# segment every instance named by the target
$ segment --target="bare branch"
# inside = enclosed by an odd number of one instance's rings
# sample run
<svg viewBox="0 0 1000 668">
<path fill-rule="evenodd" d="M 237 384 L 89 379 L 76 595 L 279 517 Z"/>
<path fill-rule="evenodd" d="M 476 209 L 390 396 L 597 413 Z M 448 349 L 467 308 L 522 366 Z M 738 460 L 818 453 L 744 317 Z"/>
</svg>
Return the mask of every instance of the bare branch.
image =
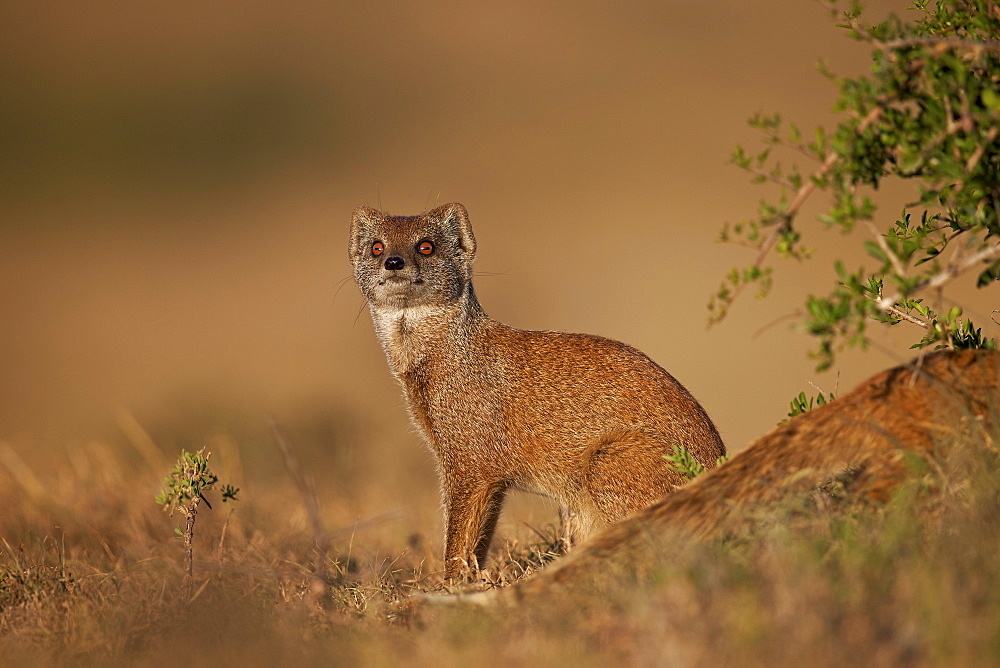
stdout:
<svg viewBox="0 0 1000 668">
<path fill-rule="evenodd" d="M 883 50 L 891 50 L 919 46 L 933 46 L 942 51 L 951 48 L 965 48 L 976 53 L 984 51 L 993 52 L 1000 52 L 1000 41 L 994 40 L 985 41 L 973 40 L 951 37 L 935 37 L 931 36 L 921 37 L 915 37 L 885 41 L 881 41 L 874 38 L 866 31 L 862 32 L 870 37 L 872 45 Z"/>
<path fill-rule="evenodd" d="M 929 323 L 926 321 L 902 310 L 895 306 L 889 306 L 882 309 L 883 311 L 899 318 L 903 320 L 919 326 L 925 329 L 929 328 Z"/>
<path fill-rule="evenodd" d="M 929 329 L 930 323 L 903 310 L 894 305 L 891 305 L 881 310 L 898 318 L 903 321 L 906 321 L 919 326 L 925 329 Z M 878 293 L 872 300 L 878 304 L 882 301 L 882 290 L 880 284 Z"/>
<path fill-rule="evenodd" d="M 1000 243 L 988 247 L 967 258 L 960 263 L 950 265 L 946 269 L 927 280 L 920 283 L 915 287 L 915 291 L 939 288 L 968 270 L 1000 257 Z M 877 306 L 884 312 L 888 312 L 890 308 L 895 306 L 904 295 L 898 292 L 890 297 L 878 299 Z"/>
<path fill-rule="evenodd" d="M 1000 40 L 976 40 L 953 37 L 925 36 L 917 36 L 884 41 L 878 39 L 868 30 L 861 25 L 857 18 L 851 18 L 849 22 L 850 28 L 875 47 L 884 50 L 892 50 L 920 46 L 933 46 L 938 53 L 951 48 L 965 48 L 977 54 L 984 51 L 995 52 L 1000 52 Z"/>
</svg>

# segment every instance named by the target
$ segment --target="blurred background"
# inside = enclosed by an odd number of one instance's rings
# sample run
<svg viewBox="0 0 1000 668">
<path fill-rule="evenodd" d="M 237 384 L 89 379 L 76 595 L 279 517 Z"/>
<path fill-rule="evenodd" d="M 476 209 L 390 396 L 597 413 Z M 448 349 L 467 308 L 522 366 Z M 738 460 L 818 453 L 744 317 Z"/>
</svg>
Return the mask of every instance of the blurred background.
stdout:
<svg viewBox="0 0 1000 668">
<path fill-rule="evenodd" d="M 813 345 L 781 320 L 809 294 L 830 289 L 833 259 L 861 242 L 808 229 L 819 259 L 804 265 L 779 265 L 773 297 L 761 303 L 747 293 L 721 325 L 706 330 L 706 303 L 729 267 L 751 263 L 753 251 L 714 243 L 723 223 L 752 215 L 760 198 L 775 195 L 726 162 L 734 145 L 758 146 L 744 119 L 758 111 L 778 111 L 804 128 L 833 123 L 834 88 L 813 67 L 821 57 L 839 74 L 854 75 L 868 68 L 868 52 L 834 26 L 822 4 L 797 0 L 749 3 L 515 1 L 497 4 L 453 2 L 176 2 L 165 5 L 101 0 L 87 3 L 3 3 L 0 22 L 0 441 L 34 468 L 144 433 L 171 459 L 180 447 L 229 442 L 229 464 L 248 487 L 274 481 L 281 465 L 265 422 L 270 414 L 284 424 L 327 503 L 358 519 L 401 507 L 412 515 L 405 524 L 426 529 L 440 521 L 432 460 L 409 425 L 400 392 L 388 372 L 345 256 L 349 217 L 360 203 L 408 215 L 454 200 L 468 206 L 479 243 L 477 288 L 487 312 L 514 327 L 591 332 L 633 343 L 674 374 L 703 402 L 734 452 L 775 425 L 799 390 L 845 391 L 862 378 L 905 357 L 913 332 L 882 331 L 869 354 L 847 354 L 833 371 L 818 375 L 804 353 Z M 871 22 L 909 3 L 870 2 Z M 969 302 L 987 314 L 996 306 L 978 294 Z M 878 215 L 895 217 L 906 191 Z M 163 476 L 143 470 L 154 489 Z"/>
</svg>

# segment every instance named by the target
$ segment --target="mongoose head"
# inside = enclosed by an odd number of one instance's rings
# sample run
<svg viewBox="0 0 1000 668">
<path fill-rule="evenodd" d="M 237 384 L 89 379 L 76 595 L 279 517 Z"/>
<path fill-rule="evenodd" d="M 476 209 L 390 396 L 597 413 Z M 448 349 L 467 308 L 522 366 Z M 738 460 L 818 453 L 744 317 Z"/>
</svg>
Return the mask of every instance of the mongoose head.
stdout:
<svg viewBox="0 0 1000 668">
<path fill-rule="evenodd" d="M 368 207 L 360 207 L 354 212 L 348 250 L 359 288 L 372 306 L 379 309 L 400 309 L 422 306 L 444 306 L 457 303 L 470 288 L 476 245 L 466 209 L 459 203 L 450 203 L 418 216 L 393 216 Z"/>
</svg>

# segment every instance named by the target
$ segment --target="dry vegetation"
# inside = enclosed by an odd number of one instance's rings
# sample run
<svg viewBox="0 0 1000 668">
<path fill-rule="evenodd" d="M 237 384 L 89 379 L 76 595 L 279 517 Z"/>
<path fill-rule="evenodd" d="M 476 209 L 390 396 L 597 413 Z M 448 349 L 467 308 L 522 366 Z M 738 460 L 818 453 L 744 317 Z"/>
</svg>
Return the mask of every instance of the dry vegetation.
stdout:
<svg viewBox="0 0 1000 668">
<path fill-rule="evenodd" d="M 577 590 L 526 606 L 507 603 L 489 607 L 421 605 L 411 594 L 442 589 L 437 541 L 421 534 L 406 535 L 413 521 L 389 523 L 394 534 L 384 541 L 350 528 L 321 537 L 330 547 L 319 560 L 297 485 L 283 471 L 266 486 L 245 489 L 228 525 L 229 505 L 201 511 L 196 531 L 194 579 L 185 581 L 182 545 L 172 532 L 180 520 L 165 516 L 151 499 L 168 466 L 154 476 L 152 451 L 144 461 L 125 440 L 119 446 L 91 445 L 45 470 L 30 470 L 4 445 L 0 481 L 0 656 L 23 665 L 44 663 L 215 664 L 336 663 L 352 664 L 608 664 L 701 665 L 799 663 L 808 658 L 810 664 L 983 665 L 1000 662 L 1000 507 L 997 434 L 971 433 L 950 448 L 947 460 L 915 461 L 913 479 L 885 506 L 854 502 L 837 482 L 811 497 L 768 510 L 751 529 L 718 541 L 667 541 L 644 571 L 608 572 Z M 532 571 L 560 551 L 553 530 L 545 529 L 533 540 L 500 544 L 483 579 L 504 585 Z"/>
</svg>

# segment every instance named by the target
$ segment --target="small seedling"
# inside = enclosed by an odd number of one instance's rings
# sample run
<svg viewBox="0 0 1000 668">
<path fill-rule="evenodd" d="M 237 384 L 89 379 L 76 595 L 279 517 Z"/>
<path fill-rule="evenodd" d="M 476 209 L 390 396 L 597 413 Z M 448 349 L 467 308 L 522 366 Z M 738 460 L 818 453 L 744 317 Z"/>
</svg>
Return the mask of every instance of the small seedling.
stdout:
<svg viewBox="0 0 1000 668">
<path fill-rule="evenodd" d="M 808 397 L 804 392 L 800 392 L 797 396 L 792 399 L 789 406 L 788 418 L 779 424 L 786 422 L 791 418 L 810 411 L 815 407 L 820 407 L 832 401 L 836 398 L 833 393 L 827 394 L 820 392 L 816 397 Z"/>
<path fill-rule="evenodd" d="M 195 453 L 190 453 L 183 449 L 172 471 L 165 479 L 165 487 L 155 499 L 171 516 L 176 509 L 186 518 L 185 529 L 175 528 L 175 532 L 184 539 L 186 570 L 189 579 L 193 574 L 193 543 L 194 527 L 199 505 L 203 500 L 210 510 L 212 506 L 202 494 L 218 483 L 218 477 L 209 469 L 208 462 L 211 454 L 203 449 Z M 220 489 L 223 502 L 237 500 L 238 489 L 228 484 Z"/>
<path fill-rule="evenodd" d="M 687 480 L 693 479 L 705 472 L 705 467 L 692 455 L 688 449 L 681 445 L 675 445 L 670 455 L 662 455 L 672 470 L 679 474 Z M 725 454 L 717 459 L 716 466 L 723 464 L 728 458 Z"/>
</svg>

